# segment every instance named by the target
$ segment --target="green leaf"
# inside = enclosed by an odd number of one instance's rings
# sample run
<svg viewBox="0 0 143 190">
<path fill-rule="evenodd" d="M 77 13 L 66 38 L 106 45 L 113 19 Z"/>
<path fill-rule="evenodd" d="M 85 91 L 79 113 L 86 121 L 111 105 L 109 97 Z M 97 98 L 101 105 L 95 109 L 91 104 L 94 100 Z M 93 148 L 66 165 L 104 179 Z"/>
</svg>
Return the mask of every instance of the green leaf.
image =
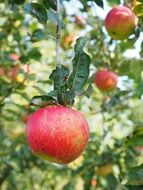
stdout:
<svg viewBox="0 0 143 190">
<path fill-rule="evenodd" d="M 34 31 L 32 35 L 30 36 L 32 41 L 34 42 L 46 39 L 47 37 L 44 31 L 40 29 L 39 29 L 35 31 Z"/>
<path fill-rule="evenodd" d="M 46 94 L 45 89 L 44 91 L 41 87 L 37 86 L 33 86 L 33 88 L 35 88 L 38 92 L 42 94 Z"/>
<path fill-rule="evenodd" d="M 143 164 L 142 164 L 139 166 L 135 167 L 130 170 L 125 179 L 126 181 L 127 179 L 127 184 L 126 185 L 136 186 L 140 186 L 143 185 Z"/>
<path fill-rule="evenodd" d="M 135 95 L 139 97 L 140 99 L 143 94 L 143 79 L 141 79 L 143 78 L 139 79 L 134 82 L 135 84 Z"/>
<path fill-rule="evenodd" d="M 94 1 L 99 7 L 103 8 L 103 1 L 101 0 L 94 0 Z"/>
<path fill-rule="evenodd" d="M 61 19 L 60 21 L 59 14 L 53 10 L 49 10 L 48 15 L 48 20 L 53 23 L 60 26 L 61 29 L 64 29 L 65 27 L 65 25 L 63 21 Z"/>
<path fill-rule="evenodd" d="M 143 43 L 141 43 L 141 45 L 140 56 L 143 57 Z"/>
<path fill-rule="evenodd" d="M 30 3 L 32 4 L 27 4 L 24 6 L 24 10 L 27 11 L 25 12 L 31 15 L 39 21 L 40 23 L 45 24 L 46 24 L 46 23 L 48 19 L 47 12 L 45 8 L 40 4 L 36 3 Z"/>
<path fill-rule="evenodd" d="M 43 5 L 46 9 L 52 8 L 52 9 L 56 10 L 56 1 L 54 0 L 47 0 L 49 1 L 45 0 L 41 0 L 41 1 Z"/>
<path fill-rule="evenodd" d="M 23 99 L 25 99 L 28 103 L 30 101 L 30 97 L 28 96 L 29 95 L 24 92 L 19 92 L 19 93 Z"/>
<path fill-rule="evenodd" d="M 71 91 L 66 91 L 62 93 L 58 98 L 58 102 L 63 105 L 66 106 L 67 105 L 71 107 L 74 103 L 75 93 Z"/>
<path fill-rule="evenodd" d="M 133 39 L 128 39 L 127 41 L 123 41 L 123 42 L 119 44 L 120 50 L 120 51 L 124 53 L 127 49 L 133 49 L 136 41 L 136 38 L 131 38 Z"/>
<path fill-rule="evenodd" d="M 13 0 L 13 3 L 19 5 L 24 4 L 25 0 L 19 0 L 21 1 L 17 0 Z"/>
<path fill-rule="evenodd" d="M 143 186 L 135 186 L 127 185 L 128 186 L 124 186 L 127 188 L 122 190 L 142 190 L 143 188 Z"/>
<path fill-rule="evenodd" d="M 61 66 L 57 66 L 55 70 L 54 69 L 49 78 L 49 79 L 53 81 L 54 83 L 54 90 L 58 90 L 59 94 L 62 88 L 66 88 L 67 80 L 67 79 L 69 75 L 69 69 L 62 65 Z"/>
<path fill-rule="evenodd" d="M 93 86 L 90 84 L 86 90 L 85 93 L 85 97 L 86 95 L 89 99 L 90 97 L 90 96 L 93 91 Z"/>
<path fill-rule="evenodd" d="M 91 61 L 91 60 L 90 56 L 83 51 L 83 47 L 84 47 L 87 40 L 86 38 L 82 37 L 78 39 L 74 48 L 75 54 L 75 56 L 73 60 L 73 70 L 69 78 L 68 83 L 69 89 L 75 91 L 82 91 L 83 88 L 88 78 L 89 74 L 89 68 Z"/>
<path fill-rule="evenodd" d="M 28 52 L 27 57 L 30 59 L 39 60 L 41 57 L 41 53 L 40 53 L 38 48 L 34 47 L 36 48 L 33 48 L 32 50 Z"/>
<path fill-rule="evenodd" d="M 128 146 L 134 147 L 137 146 L 143 146 L 143 134 L 138 134 L 140 135 L 135 135 L 129 139 L 128 140 L 127 139 L 125 143 L 127 147 Z"/>
<path fill-rule="evenodd" d="M 48 94 L 48 96 L 55 97 L 59 96 L 58 95 L 58 91 L 57 90 L 53 90 L 54 91 L 50 91 Z"/>
<path fill-rule="evenodd" d="M 47 95 L 44 95 L 40 96 L 35 96 L 31 99 L 30 104 L 31 105 L 42 107 L 50 105 L 54 105 L 57 104 L 55 99 L 52 97 Z"/>
<path fill-rule="evenodd" d="M 120 0 L 107 0 L 111 6 L 113 6 L 117 5 L 121 3 Z"/>
<path fill-rule="evenodd" d="M 109 174 L 109 176 L 108 174 L 106 178 L 108 182 L 108 187 L 110 190 L 114 190 L 117 189 L 118 183 L 117 179 L 116 178 L 113 174 Z"/>
<path fill-rule="evenodd" d="M 140 17 L 143 16 L 143 10 L 142 12 L 143 8 L 143 4 L 137 4 L 134 8 L 134 13 L 135 11 L 136 15 Z"/>
<path fill-rule="evenodd" d="M 56 40 L 56 38 L 54 36 L 46 34 L 47 33 L 40 29 L 37 30 L 35 30 L 31 36 L 30 34 L 31 41 L 34 42 L 41 41 L 42 40 L 46 40 L 50 38 L 51 39 Z"/>
<path fill-rule="evenodd" d="M 125 75 L 130 76 L 128 77 L 136 80 L 139 80 L 141 76 L 141 72 L 143 68 L 143 64 L 142 61 L 137 61 L 137 59 L 125 59 L 118 69 L 119 69 L 119 74 L 121 75 Z"/>
<path fill-rule="evenodd" d="M 90 84 L 87 88 L 86 90 L 76 91 L 76 95 L 79 96 L 85 95 L 86 97 L 90 98 L 90 96 L 93 91 L 93 86 Z"/>
<path fill-rule="evenodd" d="M 75 185 L 76 185 L 75 181 L 71 180 L 73 181 L 68 182 L 65 186 L 64 184 L 63 190 L 74 190 L 75 189 Z"/>
<path fill-rule="evenodd" d="M 62 65 L 61 66 L 57 66 L 55 70 L 53 70 L 52 74 L 50 76 L 50 81 L 51 79 L 54 83 L 54 91 L 52 91 L 47 95 L 51 94 L 50 95 L 57 97 L 57 100 L 59 104 L 66 106 L 66 105 L 71 106 L 73 105 L 75 96 L 75 92 L 73 91 L 69 91 L 68 88 L 68 84 L 67 86 L 69 74 L 69 69 Z"/>
</svg>

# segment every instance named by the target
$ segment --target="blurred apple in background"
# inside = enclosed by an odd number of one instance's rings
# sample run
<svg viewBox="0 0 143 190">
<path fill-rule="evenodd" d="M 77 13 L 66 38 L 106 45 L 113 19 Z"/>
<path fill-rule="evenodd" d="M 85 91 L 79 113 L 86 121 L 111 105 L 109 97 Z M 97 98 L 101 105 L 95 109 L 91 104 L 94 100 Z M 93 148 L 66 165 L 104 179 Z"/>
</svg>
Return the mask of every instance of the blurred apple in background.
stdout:
<svg viewBox="0 0 143 190">
<path fill-rule="evenodd" d="M 75 22 L 78 26 L 82 27 L 86 25 L 86 21 L 84 17 L 80 15 L 79 16 L 75 16 Z"/>
<path fill-rule="evenodd" d="M 0 77 L 4 76 L 6 71 L 4 67 L 3 69 L 1 66 L 0 71 Z"/>
<path fill-rule="evenodd" d="M 19 55 L 15 53 L 12 54 L 11 55 L 10 53 L 9 58 L 14 61 L 18 61 L 20 59 L 20 55 Z"/>
<path fill-rule="evenodd" d="M 117 85 L 118 79 L 117 73 L 116 75 L 113 71 L 105 69 L 103 69 L 98 71 L 97 71 L 94 78 L 94 81 L 96 85 L 100 90 L 105 91 L 109 91 L 115 89 Z"/>
<path fill-rule="evenodd" d="M 7 72 L 7 77 L 10 78 L 8 79 L 12 81 L 16 80 L 17 77 L 20 71 L 20 70 L 19 66 L 16 65 L 14 66 Z"/>
</svg>

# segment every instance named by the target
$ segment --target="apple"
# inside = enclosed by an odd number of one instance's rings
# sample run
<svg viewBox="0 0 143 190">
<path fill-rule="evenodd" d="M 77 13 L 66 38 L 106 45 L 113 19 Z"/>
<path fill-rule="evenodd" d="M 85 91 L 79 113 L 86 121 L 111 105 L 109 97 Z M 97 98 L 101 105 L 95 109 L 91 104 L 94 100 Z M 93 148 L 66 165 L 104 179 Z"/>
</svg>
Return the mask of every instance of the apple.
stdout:
<svg viewBox="0 0 143 190">
<path fill-rule="evenodd" d="M 97 181 L 94 177 L 91 181 L 91 185 L 92 187 L 96 187 L 97 185 Z"/>
<path fill-rule="evenodd" d="M 138 19 L 134 12 L 129 8 L 128 7 L 119 5 L 111 9 L 107 15 L 105 19 L 104 26 L 105 24 L 106 29 L 111 37 L 114 39 L 119 40 L 123 40 L 129 37 L 134 31 L 138 23 Z"/>
<path fill-rule="evenodd" d="M 143 152 L 143 146 L 136 146 L 135 149 L 137 152 Z"/>
<path fill-rule="evenodd" d="M 29 73 L 31 70 L 30 66 L 27 64 L 25 63 L 20 65 L 20 69 L 23 70 L 24 73 Z"/>
<path fill-rule="evenodd" d="M 4 76 L 5 74 L 5 69 L 1 67 L 0 70 L 0 77 Z"/>
<path fill-rule="evenodd" d="M 33 153 L 34 154 L 44 159 L 60 164 L 67 164 L 71 162 L 81 155 L 88 141 L 89 134 L 89 130 L 87 122 L 81 113 L 76 110 L 66 107 L 59 105 L 53 105 L 39 109 L 30 115 L 27 125 L 26 130 L 26 135 L 28 144 Z"/>
<path fill-rule="evenodd" d="M 10 53 L 9 58 L 14 61 L 18 61 L 20 58 L 21 57 L 17 54 L 15 53 L 12 54 L 11 55 Z"/>
<path fill-rule="evenodd" d="M 64 41 L 65 45 L 69 46 L 74 43 L 75 43 L 79 36 L 77 35 L 68 35 L 64 37 Z"/>
<path fill-rule="evenodd" d="M 101 70 L 99 70 L 95 75 L 94 81 L 96 85 L 100 90 L 105 91 L 109 91 L 115 89 L 117 85 L 118 80 L 118 76 L 112 71 L 105 69 Z"/>
<path fill-rule="evenodd" d="M 12 69 L 8 71 L 7 76 L 11 81 L 17 80 L 16 79 L 18 75 L 20 70 L 19 66 L 15 65 L 15 66 L 12 67 L 14 68 L 10 68 Z"/>
</svg>

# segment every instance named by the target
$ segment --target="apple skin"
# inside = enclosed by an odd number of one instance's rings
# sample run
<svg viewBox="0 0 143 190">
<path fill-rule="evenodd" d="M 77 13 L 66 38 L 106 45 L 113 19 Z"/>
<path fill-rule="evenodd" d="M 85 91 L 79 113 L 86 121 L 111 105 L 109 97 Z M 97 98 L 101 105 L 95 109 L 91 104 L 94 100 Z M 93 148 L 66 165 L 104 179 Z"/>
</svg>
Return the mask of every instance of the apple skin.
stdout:
<svg viewBox="0 0 143 190">
<path fill-rule="evenodd" d="M 138 19 L 137 17 L 132 10 L 127 7 L 119 5 L 111 9 L 107 15 L 105 19 L 104 26 L 105 24 L 106 29 L 111 37 L 114 39 L 119 40 L 123 40 L 129 37 L 134 31 L 138 23 Z"/>
<path fill-rule="evenodd" d="M 118 80 L 118 76 L 112 71 L 104 69 L 105 70 L 102 70 L 98 71 L 95 75 L 94 81 L 96 85 L 100 90 L 105 91 L 109 91 L 115 89 L 117 85 Z"/>
<path fill-rule="evenodd" d="M 58 105 L 47 106 L 36 111 L 30 115 L 27 125 L 26 130 L 27 141 L 30 148 L 34 154 L 44 159 L 60 164 L 67 164 L 71 162 L 81 155 L 88 141 L 89 135 L 89 130 L 87 122 L 80 112 L 70 108 Z"/>
</svg>

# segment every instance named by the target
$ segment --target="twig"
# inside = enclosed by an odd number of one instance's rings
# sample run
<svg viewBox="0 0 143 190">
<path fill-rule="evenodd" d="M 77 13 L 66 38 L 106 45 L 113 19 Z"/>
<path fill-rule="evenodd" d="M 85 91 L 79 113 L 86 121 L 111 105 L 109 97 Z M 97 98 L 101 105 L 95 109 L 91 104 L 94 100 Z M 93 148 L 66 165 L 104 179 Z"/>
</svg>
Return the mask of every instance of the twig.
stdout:
<svg viewBox="0 0 143 190">
<path fill-rule="evenodd" d="M 57 24 L 56 37 L 56 63 L 58 67 L 60 64 L 60 28 L 59 24 Z M 60 15 L 60 0 L 56 0 L 57 7 L 57 11 L 59 17 Z"/>
</svg>

